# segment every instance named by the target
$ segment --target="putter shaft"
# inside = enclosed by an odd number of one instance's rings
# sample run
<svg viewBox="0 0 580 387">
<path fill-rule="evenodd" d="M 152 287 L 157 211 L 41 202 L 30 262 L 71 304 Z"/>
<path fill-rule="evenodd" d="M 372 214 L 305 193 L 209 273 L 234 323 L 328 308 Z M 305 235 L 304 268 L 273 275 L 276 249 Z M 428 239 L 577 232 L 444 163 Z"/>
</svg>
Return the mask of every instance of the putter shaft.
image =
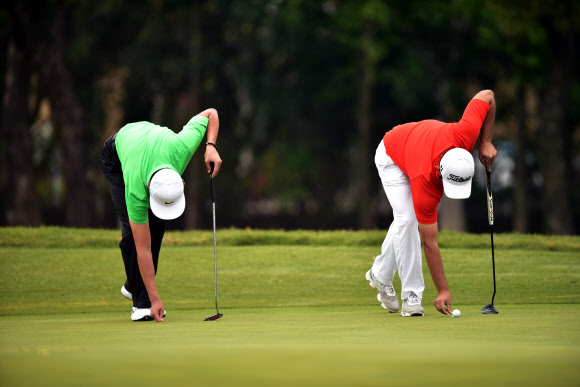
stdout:
<svg viewBox="0 0 580 387">
<path fill-rule="evenodd" d="M 212 214 L 213 232 L 214 254 L 214 293 L 216 310 L 216 314 L 205 319 L 204 321 L 210 321 L 217 320 L 224 315 L 219 312 L 218 303 L 217 276 L 217 255 L 216 232 L 216 217 L 215 194 L 215 182 L 213 176 L 214 168 L 215 166 L 213 162 L 210 162 L 210 182 L 212 205 Z"/>
<path fill-rule="evenodd" d="M 490 225 L 491 244 L 492 254 L 492 263 L 493 279 L 494 291 L 492 297 L 491 304 L 493 305 L 494 304 L 494 300 L 496 293 L 496 280 L 495 267 L 494 250 L 493 231 L 493 225 Z"/>
<path fill-rule="evenodd" d="M 487 314 L 497 314 L 498 312 L 494 305 L 493 306 L 496 293 L 496 286 L 495 263 L 494 252 L 493 229 L 494 220 L 493 203 L 493 198 L 490 173 L 486 164 L 485 168 L 486 174 L 486 193 L 487 197 L 488 217 L 488 221 L 490 229 L 491 246 L 492 254 L 493 283 L 494 289 L 492 297 L 491 303 L 486 305 L 482 308 L 482 313 Z"/>
<path fill-rule="evenodd" d="M 212 202 L 213 218 L 213 235 L 214 241 L 213 239 L 214 249 L 214 288 L 215 302 L 217 315 L 220 315 L 218 305 L 218 300 L 217 302 L 218 297 L 217 282 L 217 256 L 216 233 L 216 219 L 215 202 Z M 212 178 L 212 187 L 213 189 L 214 182 Z"/>
</svg>

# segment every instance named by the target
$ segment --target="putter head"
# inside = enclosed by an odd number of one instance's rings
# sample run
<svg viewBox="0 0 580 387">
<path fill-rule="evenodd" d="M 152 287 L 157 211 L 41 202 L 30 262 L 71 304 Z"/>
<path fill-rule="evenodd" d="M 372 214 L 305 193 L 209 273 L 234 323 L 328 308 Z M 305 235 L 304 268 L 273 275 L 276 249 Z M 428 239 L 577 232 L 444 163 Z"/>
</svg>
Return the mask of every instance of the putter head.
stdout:
<svg viewBox="0 0 580 387">
<path fill-rule="evenodd" d="M 493 304 L 486 304 L 481 310 L 483 314 L 498 314 L 498 311 Z"/>
<path fill-rule="evenodd" d="M 218 319 L 222 317 L 224 315 L 220 313 L 217 314 L 212 316 L 211 316 L 203 320 L 206 321 L 213 321 Z"/>
</svg>

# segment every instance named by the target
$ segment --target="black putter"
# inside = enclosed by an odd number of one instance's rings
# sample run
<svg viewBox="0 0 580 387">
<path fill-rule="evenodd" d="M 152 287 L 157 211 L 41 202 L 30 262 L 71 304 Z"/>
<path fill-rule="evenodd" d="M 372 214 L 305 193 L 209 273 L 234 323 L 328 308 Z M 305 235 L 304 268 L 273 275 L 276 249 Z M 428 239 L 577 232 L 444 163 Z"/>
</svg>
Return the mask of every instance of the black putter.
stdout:
<svg viewBox="0 0 580 387">
<path fill-rule="evenodd" d="M 211 197 L 212 201 L 213 223 L 213 232 L 214 252 L 214 256 L 215 292 L 215 298 L 216 314 L 206 318 L 204 321 L 213 321 L 219 319 L 224 315 L 219 312 L 218 304 L 217 281 L 217 264 L 216 231 L 216 227 L 215 194 L 215 182 L 213 177 L 214 168 L 215 166 L 213 162 L 210 162 L 210 169 L 211 167 L 210 175 Z"/>
<path fill-rule="evenodd" d="M 494 290 L 491 303 L 484 306 L 481 310 L 483 314 L 498 314 L 498 311 L 494 305 L 494 300 L 496 292 L 495 264 L 494 255 L 493 228 L 494 219 L 493 208 L 493 200 L 490 173 L 486 164 L 485 168 L 486 174 L 486 190 L 487 198 L 488 216 L 488 220 L 490 228 L 491 242 L 492 258 L 493 276 L 493 280 Z"/>
</svg>

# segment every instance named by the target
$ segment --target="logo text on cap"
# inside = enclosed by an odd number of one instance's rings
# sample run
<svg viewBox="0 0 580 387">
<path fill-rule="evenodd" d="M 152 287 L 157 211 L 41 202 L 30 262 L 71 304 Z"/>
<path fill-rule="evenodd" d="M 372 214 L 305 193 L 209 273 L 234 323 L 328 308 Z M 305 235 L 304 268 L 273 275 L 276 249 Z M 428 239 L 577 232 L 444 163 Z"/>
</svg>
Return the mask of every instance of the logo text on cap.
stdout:
<svg viewBox="0 0 580 387">
<path fill-rule="evenodd" d="M 471 176 L 466 178 L 454 175 L 455 174 L 448 174 L 450 175 L 446 178 L 449 180 L 450 180 L 461 183 L 468 181 L 471 179 Z"/>
</svg>

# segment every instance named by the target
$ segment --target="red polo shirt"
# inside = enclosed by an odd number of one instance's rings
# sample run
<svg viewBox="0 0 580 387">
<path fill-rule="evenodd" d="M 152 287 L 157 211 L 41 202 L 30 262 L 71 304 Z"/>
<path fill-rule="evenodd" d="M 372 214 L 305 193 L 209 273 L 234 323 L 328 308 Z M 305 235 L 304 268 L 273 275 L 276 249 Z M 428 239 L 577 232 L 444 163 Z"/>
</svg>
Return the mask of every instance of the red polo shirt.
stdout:
<svg viewBox="0 0 580 387">
<path fill-rule="evenodd" d="M 383 139 L 387 154 L 402 171 L 409 177 L 416 217 L 420 224 L 434 224 L 437 220 L 437 208 L 443 194 L 443 186 L 437 174 L 440 160 L 444 153 L 453 148 L 462 148 L 471 152 L 479 136 L 480 130 L 490 108 L 489 104 L 479 99 L 472 99 L 467 106 L 461 119 L 458 123 L 445 123 L 434 120 L 427 120 L 400 125 L 387 132 Z"/>
</svg>

